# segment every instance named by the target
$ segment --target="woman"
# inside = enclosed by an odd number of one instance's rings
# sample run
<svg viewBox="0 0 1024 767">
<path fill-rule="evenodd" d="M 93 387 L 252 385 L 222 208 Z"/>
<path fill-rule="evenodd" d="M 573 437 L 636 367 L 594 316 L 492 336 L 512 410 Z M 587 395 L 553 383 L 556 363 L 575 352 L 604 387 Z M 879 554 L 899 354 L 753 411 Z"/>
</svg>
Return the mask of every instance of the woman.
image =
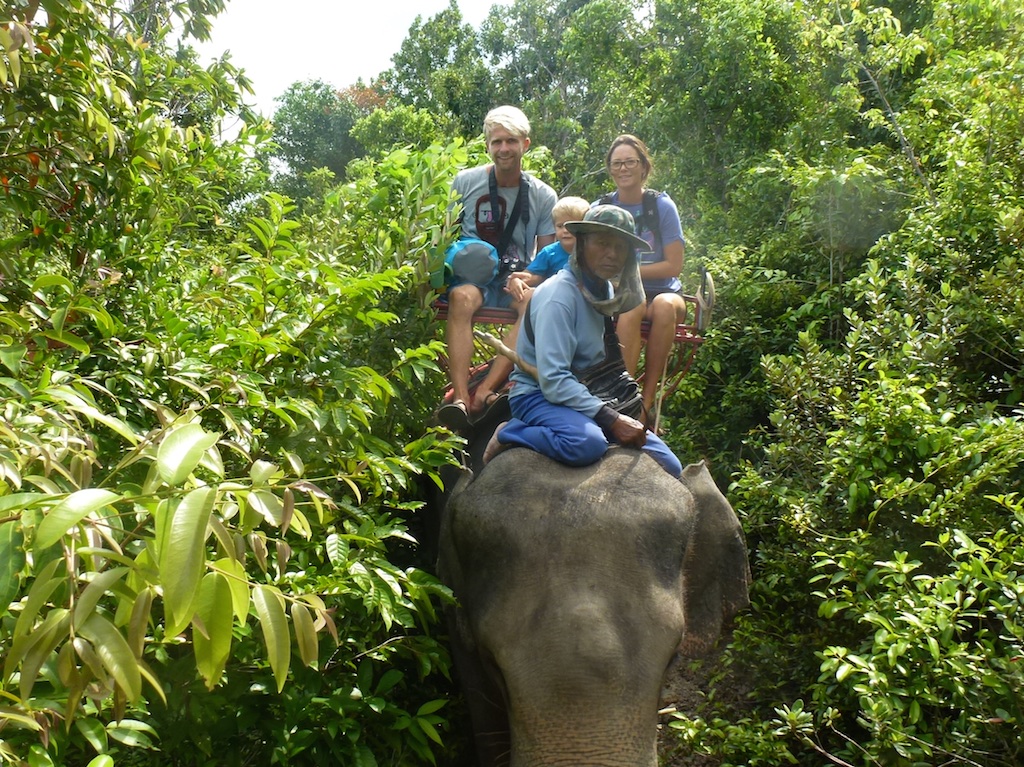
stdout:
<svg viewBox="0 0 1024 767">
<path fill-rule="evenodd" d="M 573 467 L 587 465 L 601 459 L 611 443 L 643 449 L 676 478 L 683 471 L 679 460 L 656 435 L 647 432 L 643 424 L 612 409 L 583 385 L 574 373 L 604 360 L 605 319 L 643 304 L 637 250 L 647 249 L 647 243 L 633 234 L 635 224 L 629 213 L 611 204 L 590 208 L 583 221 L 570 221 L 564 226 L 578 238 L 568 266 L 541 284 L 531 298 L 529 321 L 532 331 L 520 332 L 516 348 L 521 362 L 511 376 L 513 383 L 509 401 L 513 418 L 497 428 L 484 454 L 485 463 L 500 451 L 513 446 L 527 447 Z M 532 368 L 535 376 L 523 369 Z"/>
<path fill-rule="evenodd" d="M 635 376 L 641 345 L 641 321 L 650 321 L 642 395 L 647 425 L 654 425 L 653 416 L 657 389 L 673 347 L 676 325 L 686 317 L 686 305 L 682 295 L 680 278 L 684 256 L 684 241 L 677 207 L 668 195 L 645 189 L 653 167 L 647 148 L 639 138 L 625 133 L 613 141 L 606 155 L 606 169 L 617 187 L 615 192 L 602 198 L 599 202 L 616 205 L 631 213 L 638 225 L 636 234 L 648 242 L 649 247 L 640 264 L 640 273 L 647 302 L 619 317 L 617 331 L 623 346 L 623 355 L 628 372 Z M 645 192 L 649 198 L 645 206 Z"/>
</svg>

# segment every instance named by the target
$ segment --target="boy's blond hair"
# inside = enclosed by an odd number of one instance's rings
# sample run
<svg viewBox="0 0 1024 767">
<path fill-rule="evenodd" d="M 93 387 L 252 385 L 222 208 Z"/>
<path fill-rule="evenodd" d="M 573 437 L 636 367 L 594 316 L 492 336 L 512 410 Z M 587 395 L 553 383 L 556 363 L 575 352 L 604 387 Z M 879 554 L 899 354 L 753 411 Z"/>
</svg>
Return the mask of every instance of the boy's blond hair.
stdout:
<svg viewBox="0 0 1024 767">
<path fill-rule="evenodd" d="M 567 196 L 557 200 L 552 209 L 552 220 L 555 221 L 561 220 L 565 221 L 582 220 L 589 209 L 590 205 L 588 201 L 580 197 L 572 196 Z"/>
</svg>

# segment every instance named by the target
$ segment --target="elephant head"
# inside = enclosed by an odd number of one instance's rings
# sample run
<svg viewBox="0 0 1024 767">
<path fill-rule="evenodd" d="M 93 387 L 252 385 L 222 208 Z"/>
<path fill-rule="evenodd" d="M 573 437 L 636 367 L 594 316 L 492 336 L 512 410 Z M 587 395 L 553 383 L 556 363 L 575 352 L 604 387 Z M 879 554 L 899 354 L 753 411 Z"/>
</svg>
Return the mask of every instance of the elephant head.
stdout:
<svg viewBox="0 0 1024 767">
<path fill-rule="evenodd" d="M 688 466 L 679 482 L 639 451 L 616 448 L 591 467 L 569 468 L 526 449 L 509 449 L 495 458 L 475 479 L 463 481 L 453 492 L 442 522 L 438 572 L 460 600 L 452 625 L 453 652 L 471 714 L 481 765 L 592 765 L 655 766 L 658 698 L 663 678 L 676 653 L 699 654 L 711 648 L 723 623 L 747 603 L 749 571 L 739 520 L 702 463 Z"/>
</svg>

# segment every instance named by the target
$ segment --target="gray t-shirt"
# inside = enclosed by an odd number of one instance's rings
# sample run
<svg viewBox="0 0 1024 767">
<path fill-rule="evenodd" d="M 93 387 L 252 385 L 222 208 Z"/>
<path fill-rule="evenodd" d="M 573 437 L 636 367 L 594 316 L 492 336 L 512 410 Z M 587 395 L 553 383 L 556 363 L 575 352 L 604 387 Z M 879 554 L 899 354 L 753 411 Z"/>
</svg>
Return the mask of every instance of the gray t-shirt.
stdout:
<svg viewBox="0 0 1024 767">
<path fill-rule="evenodd" d="M 504 225 L 508 222 L 519 194 L 519 187 L 498 187 L 498 193 L 504 204 L 499 203 L 492 209 L 489 198 L 489 165 L 459 171 L 452 185 L 463 205 L 461 225 L 462 236 L 484 239 L 497 245 L 497 213 L 503 213 Z M 527 181 L 529 192 L 529 223 L 524 225 L 525 211 L 521 211 L 506 256 L 520 259 L 524 265 L 532 261 L 536 251 L 536 238 L 555 234 L 552 212 L 557 196 L 552 188 L 524 171 L 523 176 Z"/>
</svg>

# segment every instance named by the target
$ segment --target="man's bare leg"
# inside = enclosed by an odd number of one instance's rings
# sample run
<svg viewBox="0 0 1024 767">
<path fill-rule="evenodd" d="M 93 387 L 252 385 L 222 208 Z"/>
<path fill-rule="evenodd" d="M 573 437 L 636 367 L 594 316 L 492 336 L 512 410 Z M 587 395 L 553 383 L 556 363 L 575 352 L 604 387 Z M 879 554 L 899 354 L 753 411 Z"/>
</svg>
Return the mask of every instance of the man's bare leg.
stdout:
<svg viewBox="0 0 1024 767">
<path fill-rule="evenodd" d="M 503 355 L 498 354 L 486 376 L 476 389 L 472 410 L 474 415 L 485 412 L 490 403 L 491 396 L 505 384 L 514 367 L 513 362 Z M 529 306 L 529 298 L 519 302 L 513 302 L 512 307 L 517 310 L 518 315 L 516 320 L 503 337 L 503 341 L 510 349 L 515 349 L 525 308 Z"/>
<path fill-rule="evenodd" d="M 449 374 L 453 391 L 453 402 L 462 402 L 468 410 L 470 399 L 468 381 L 474 348 L 473 337 L 473 314 L 483 305 L 483 294 L 475 285 L 465 284 L 450 289 L 448 297 L 449 303 L 446 336 Z"/>
</svg>

